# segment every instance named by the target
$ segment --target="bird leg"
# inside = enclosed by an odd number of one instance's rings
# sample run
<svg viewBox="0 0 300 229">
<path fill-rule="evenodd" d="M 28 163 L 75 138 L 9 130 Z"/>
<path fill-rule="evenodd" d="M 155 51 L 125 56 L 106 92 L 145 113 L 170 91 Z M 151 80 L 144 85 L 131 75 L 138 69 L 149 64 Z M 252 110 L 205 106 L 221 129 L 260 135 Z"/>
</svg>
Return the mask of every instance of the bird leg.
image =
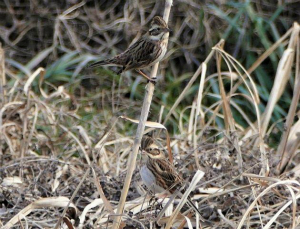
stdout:
<svg viewBox="0 0 300 229">
<path fill-rule="evenodd" d="M 155 86 L 156 82 L 156 78 L 151 78 L 144 73 L 139 69 L 137 69 L 135 70 L 149 81 L 147 82 L 150 82 L 154 84 Z"/>
<path fill-rule="evenodd" d="M 125 66 L 123 66 L 121 70 L 115 73 L 118 75 L 122 74 L 125 69 Z"/>
</svg>

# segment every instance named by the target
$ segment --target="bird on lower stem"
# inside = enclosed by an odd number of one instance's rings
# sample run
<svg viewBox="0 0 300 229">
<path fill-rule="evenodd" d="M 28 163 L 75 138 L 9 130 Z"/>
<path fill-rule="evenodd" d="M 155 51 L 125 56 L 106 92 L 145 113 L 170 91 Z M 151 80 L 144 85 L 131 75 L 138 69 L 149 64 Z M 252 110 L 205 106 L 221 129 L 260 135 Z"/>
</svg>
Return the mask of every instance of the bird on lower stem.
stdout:
<svg viewBox="0 0 300 229">
<path fill-rule="evenodd" d="M 185 191 L 183 187 L 184 185 L 184 181 L 182 177 L 177 173 L 176 169 L 169 161 L 165 156 L 163 151 L 156 145 L 153 138 L 148 136 L 143 136 L 141 143 L 141 148 L 142 154 L 146 154 L 146 162 L 142 166 L 140 170 L 140 174 L 143 181 L 147 188 L 154 193 L 166 193 L 173 194 L 176 192 L 181 196 Z M 195 206 L 189 196 L 187 201 L 190 206 L 198 213 L 201 220 L 205 221 L 201 215 L 199 209 Z"/>
</svg>

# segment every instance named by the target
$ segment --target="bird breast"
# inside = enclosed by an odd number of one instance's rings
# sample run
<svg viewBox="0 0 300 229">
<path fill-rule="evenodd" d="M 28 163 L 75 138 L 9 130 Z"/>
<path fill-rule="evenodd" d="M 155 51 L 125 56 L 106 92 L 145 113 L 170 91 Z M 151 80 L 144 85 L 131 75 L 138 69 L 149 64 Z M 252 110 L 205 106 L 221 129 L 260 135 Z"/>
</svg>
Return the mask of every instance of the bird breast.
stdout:
<svg viewBox="0 0 300 229">
<path fill-rule="evenodd" d="M 159 61 L 163 59 L 162 58 L 165 56 L 167 49 L 167 41 L 168 40 L 164 39 L 161 44 L 162 52 L 159 58 Z"/>
<path fill-rule="evenodd" d="M 140 174 L 142 179 L 144 183 L 147 187 L 150 190 L 154 193 L 161 193 L 165 191 L 164 189 L 156 184 L 156 179 L 152 172 L 150 171 L 146 165 L 143 165 L 140 170 Z"/>
<path fill-rule="evenodd" d="M 161 52 L 159 56 L 157 58 L 150 66 L 154 65 L 156 63 L 161 61 L 165 55 L 167 50 L 167 40 L 163 40 L 160 45 L 161 47 Z"/>
</svg>

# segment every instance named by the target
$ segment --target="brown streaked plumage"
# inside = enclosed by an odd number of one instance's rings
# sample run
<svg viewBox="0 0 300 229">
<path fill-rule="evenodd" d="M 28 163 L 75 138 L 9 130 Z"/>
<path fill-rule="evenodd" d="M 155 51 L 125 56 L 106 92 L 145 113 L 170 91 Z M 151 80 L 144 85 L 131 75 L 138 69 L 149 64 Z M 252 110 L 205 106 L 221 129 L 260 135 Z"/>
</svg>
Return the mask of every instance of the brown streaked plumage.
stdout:
<svg viewBox="0 0 300 229">
<path fill-rule="evenodd" d="M 154 142 L 153 137 L 144 136 L 141 143 L 141 150 L 145 153 L 147 157 L 146 164 L 145 164 L 152 174 L 156 175 L 156 182 L 150 190 L 156 193 L 160 192 L 159 188 L 155 186 L 157 185 L 163 188 L 166 192 L 166 190 L 171 193 L 174 193 L 177 189 L 183 185 L 183 181 L 180 175 L 176 171 L 174 167 L 165 157 L 164 153 Z"/>
<path fill-rule="evenodd" d="M 165 156 L 163 151 L 156 145 L 152 137 L 145 136 L 142 138 L 141 147 L 142 153 L 146 154 L 146 163 L 141 167 L 140 172 L 141 177 L 148 189 L 155 193 L 167 192 L 172 194 L 180 190 L 180 196 L 186 190 L 182 187 L 185 185 L 183 179 L 177 172 L 175 168 L 168 160 Z M 188 198 L 187 201 L 190 206 L 198 213 L 201 220 L 203 221 L 205 220 L 201 217 L 199 209 L 195 206 L 190 198 Z"/>
<path fill-rule="evenodd" d="M 117 66 L 123 67 L 119 73 L 129 70 L 134 69 L 147 79 L 151 81 L 153 80 L 143 73 L 140 69 L 151 66 L 160 61 L 164 56 L 166 52 L 167 48 L 167 42 L 170 29 L 164 20 L 160 16 L 156 16 L 152 19 L 150 28 L 147 33 L 138 40 L 122 53 L 112 58 L 100 61 L 94 63 L 89 66 L 90 68 L 104 65 Z"/>
</svg>

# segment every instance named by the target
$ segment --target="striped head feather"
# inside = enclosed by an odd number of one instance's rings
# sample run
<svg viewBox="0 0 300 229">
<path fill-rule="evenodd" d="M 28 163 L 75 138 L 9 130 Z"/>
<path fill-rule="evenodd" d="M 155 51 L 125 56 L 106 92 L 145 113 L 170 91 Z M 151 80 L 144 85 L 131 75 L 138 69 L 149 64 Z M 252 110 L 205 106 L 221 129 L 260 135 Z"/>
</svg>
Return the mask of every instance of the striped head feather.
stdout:
<svg viewBox="0 0 300 229">
<path fill-rule="evenodd" d="M 150 39 L 155 40 L 161 40 L 165 38 L 167 38 L 167 36 L 164 36 L 170 32 L 170 28 L 169 30 L 168 26 L 164 20 L 160 16 L 156 16 L 152 19 L 151 24 L 151 26 L 149 30 Z"/>
</svg>

